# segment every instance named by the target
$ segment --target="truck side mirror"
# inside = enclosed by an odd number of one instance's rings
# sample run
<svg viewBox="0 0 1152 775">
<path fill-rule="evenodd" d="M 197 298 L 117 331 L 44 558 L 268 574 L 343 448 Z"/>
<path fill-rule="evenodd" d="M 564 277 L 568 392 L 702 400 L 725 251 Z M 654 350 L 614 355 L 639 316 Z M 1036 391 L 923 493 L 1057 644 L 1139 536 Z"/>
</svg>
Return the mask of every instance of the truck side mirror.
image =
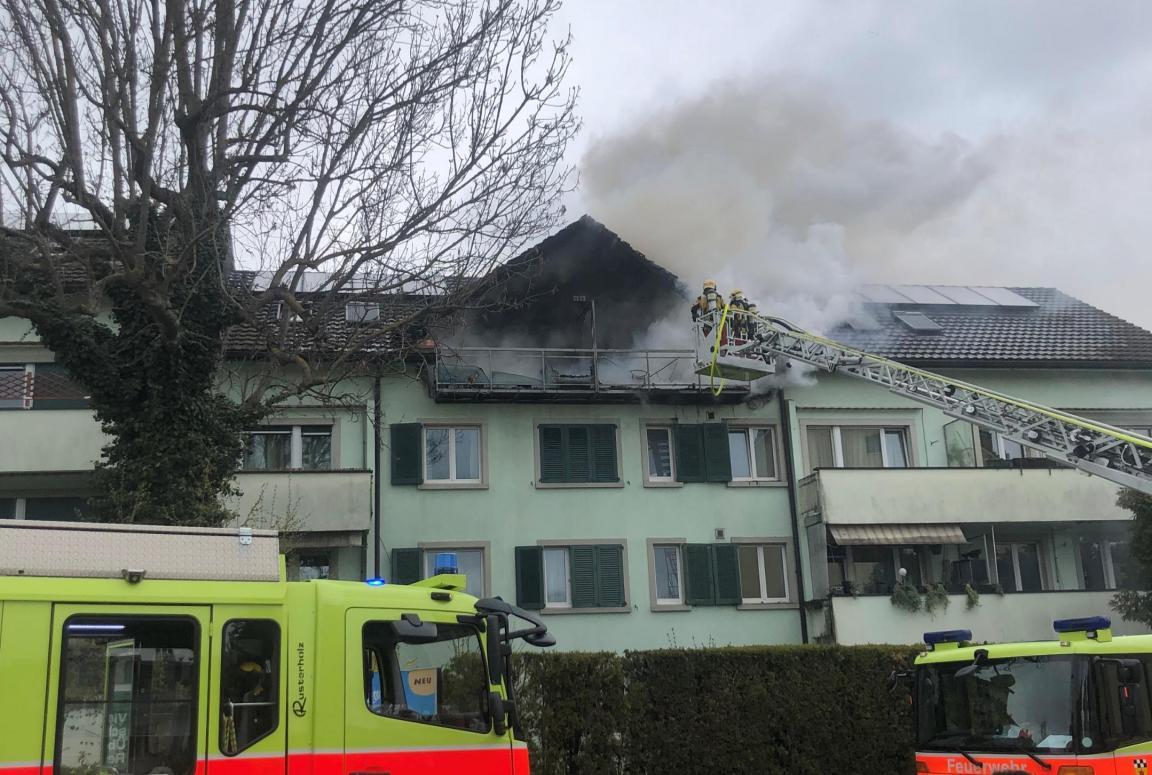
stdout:
<svg viewBox="0 0 1152 775">
<path fill-rule="evenodd" d="M 504 699 L 498 692 L 490 691 L 488 694 L 488 712 L 493 724 L 493 729 L 496 735 L 501 736 L 507 734 L 506 709 Z"/>
<path fill-rule="evenodd" d="M 1120 722 L 1125 736 L 1142 736 L 1148 733 L 1152 722 L 1143 664 L 1139 659 L 1119 659 L 1117 667 L 1117 689 L 1120 712 Z"/>
</svg>

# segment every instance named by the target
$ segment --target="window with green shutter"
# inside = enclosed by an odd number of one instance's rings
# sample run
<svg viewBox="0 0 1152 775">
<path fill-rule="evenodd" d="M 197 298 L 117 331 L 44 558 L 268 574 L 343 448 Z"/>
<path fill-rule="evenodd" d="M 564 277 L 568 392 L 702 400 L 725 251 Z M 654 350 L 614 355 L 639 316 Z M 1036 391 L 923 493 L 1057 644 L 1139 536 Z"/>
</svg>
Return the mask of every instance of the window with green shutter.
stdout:
<svg viewBox="0 0 1152 775">
<path fill-rule="evenodd" d="M 393 548 L 391 554 L 392 576 L 390 581 L 395 584 L 410 584 L 422 579 L 421 558 L 421 551 L 417 548 Z"/>
<path fill-rule="evenodd" d="M 528 609 L 555 608 L 593 609 L 598 608 L 618 609 L 626 606 L 623 547 L 620 543 L 563 547 L 522 546 L 516 548 L 517 605 Z"/>
<path fill-rule="evenodd" d="M 681 482 L 731 482 L 732 475 L 727 428 L 726 422 L 697 424 L 678 424 L 674 426 L 674 441 L 676 465 L 676 479 Z"/>
<path fill-rule="evenodd" d="M 555 483 L 569 484 L 590 483 L 615 483 L 620 482 L 617 459 L 616 426 L 612 424 L 548 424 L 539 426 L 539 481 L 546 484 Z"/>
<path fill-rule="evenodd" d="M 423 455 L 422 448 L 423 426 L 419 423 L 401 423 L 390 426 L 391 485 L 419 485 L 423 483 Z"/>
<path fill-rule="evenodd" d="M 684 602 L 694 606 L 739 605 L 741 600 L 738 548 L 730 544 L 685 544 L 683 548 L 686 593 Z"/>
</svg>

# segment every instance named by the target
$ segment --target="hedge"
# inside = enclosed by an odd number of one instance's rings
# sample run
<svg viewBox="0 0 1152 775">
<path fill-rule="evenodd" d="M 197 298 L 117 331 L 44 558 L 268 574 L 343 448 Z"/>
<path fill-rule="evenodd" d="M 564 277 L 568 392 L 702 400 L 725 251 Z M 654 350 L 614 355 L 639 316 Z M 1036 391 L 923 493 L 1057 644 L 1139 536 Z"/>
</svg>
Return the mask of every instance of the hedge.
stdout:
<svg viewBox="0 0 1152 775">
<path fill-rule="evenodd" d="M 518 705 L 531 749 L 533 774 L 546 775 L 683 772 L 821 774 L 831 772 L 898 774 L 913 772 L 912 724 L 906 692 L 890 693 L 886 683 L 891 670 L 908 666 L 917 650 L 905 647 L 770 646 L 612 653 L 517 653 Z"/>
</svg>

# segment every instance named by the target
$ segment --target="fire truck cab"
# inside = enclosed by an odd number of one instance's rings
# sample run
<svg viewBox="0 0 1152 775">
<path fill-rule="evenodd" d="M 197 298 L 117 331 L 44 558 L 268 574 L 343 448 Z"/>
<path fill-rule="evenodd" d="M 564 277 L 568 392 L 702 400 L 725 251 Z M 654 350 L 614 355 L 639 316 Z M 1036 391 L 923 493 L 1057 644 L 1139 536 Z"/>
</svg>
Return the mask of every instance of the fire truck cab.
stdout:
<svg viewBox="0 0 1152 775">
<path fill-rule="evenodd" d="M 519 638 L 539 647 L 554 643 L 539 619 L 496 598 L 479 600 L 467 594 L 450 555 L 437 559 L 439 575 L 414 585 L 390 585 L 383 580 L 287 582 L 275 532 L 22 522 L 0 525 L 0 775 L 367 775 L 455 772 L 506 774 L 529 772 L 527 746 L 516 738 L 518 723 L 510 687 L 510 641 Z M 517 616 L 528 622 L 522 630 L 511 629 Z"/>
<path fill-rule="evenodd" d="M 1152 713 L 1149 702 L 1152 635 L 1112 637 L 1110 620 L 1104 616 L 1054 621 L 1057 639 L 1043 642 L 970 645 L 972 633 L 963 629 L 924 634 L 928 650 L 916 659 L 913 674 L 913 701 L 917 750 L 916 771 L 927 773 L 1044 773 L 1051 775 L 1147 775 L 1152 754 Z"/>
</svg>

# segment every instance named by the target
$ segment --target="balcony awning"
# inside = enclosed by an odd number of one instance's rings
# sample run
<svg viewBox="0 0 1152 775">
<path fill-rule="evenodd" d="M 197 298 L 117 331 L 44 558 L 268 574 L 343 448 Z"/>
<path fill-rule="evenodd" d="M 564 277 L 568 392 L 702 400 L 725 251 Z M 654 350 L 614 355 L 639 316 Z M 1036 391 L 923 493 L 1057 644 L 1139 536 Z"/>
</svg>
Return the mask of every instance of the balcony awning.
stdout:
<svg viewBox="0 0 1152 775">
<path fill-rule="evenodd" d="M 906 545 L 929 544 L 964 544 L 968 542 L 962 530 L 958 525 L 936 524 L 917 524 L 891 525 L 872 524 L 868 525 L 829 525 L 829 529 L 836 545 Z"/>
</svg>

